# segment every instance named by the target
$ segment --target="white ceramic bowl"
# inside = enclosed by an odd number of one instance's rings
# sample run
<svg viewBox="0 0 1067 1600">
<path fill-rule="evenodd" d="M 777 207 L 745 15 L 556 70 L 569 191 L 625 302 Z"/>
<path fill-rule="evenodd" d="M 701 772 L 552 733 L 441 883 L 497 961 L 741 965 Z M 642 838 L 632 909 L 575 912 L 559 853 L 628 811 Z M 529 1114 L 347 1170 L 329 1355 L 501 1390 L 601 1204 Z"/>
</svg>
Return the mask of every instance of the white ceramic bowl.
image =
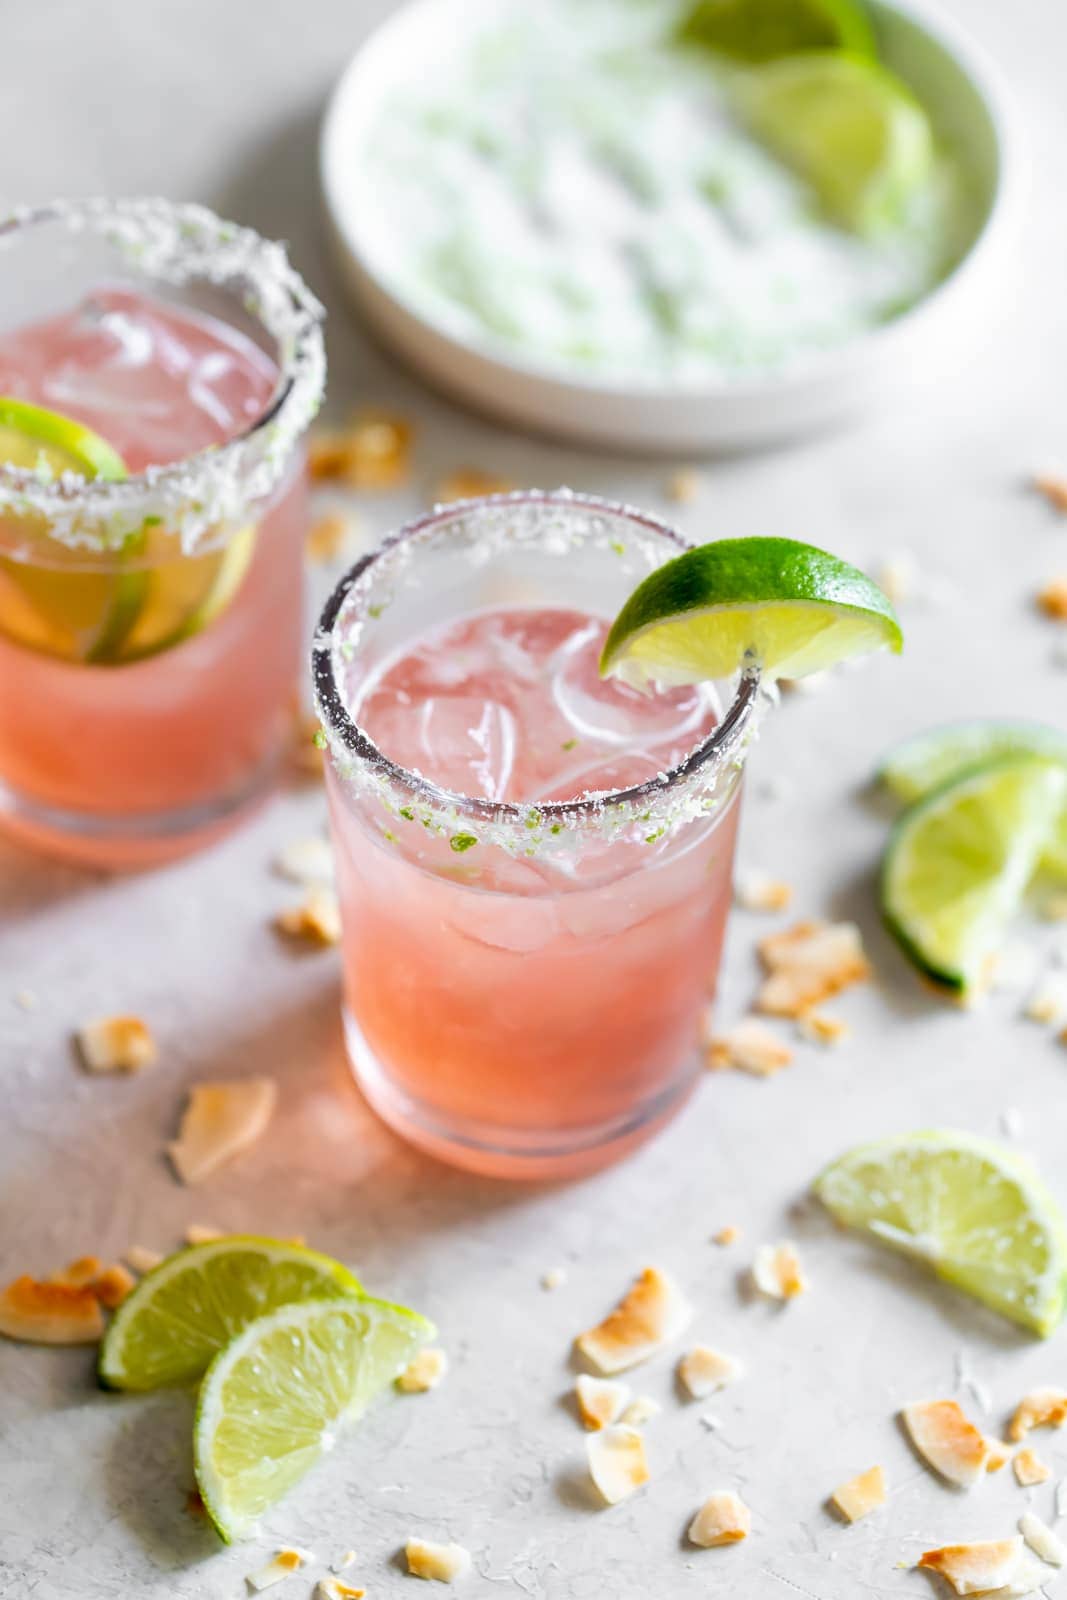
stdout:
<svg viewBox="0 0 1067 1600">
<path fill-rule="evenodd" d="M 488 341 L 460 338 L 429 318 L 389 281 L 373 260 L 373 229 L 361 226 L 364 215 L 389 203 L 360 162 L 361 148 L 384 99 L 396 86 L 433 73 L 437 59 L 453 40 L 510 0 L 412 0 L 369 37 L 349 63 L 330 100 L 321 138 L 320 167 L 328 224 L 343 277 L 363 313 L 385 342 L 436 386 L 494 418 L 574 440 L 671 453 L 752 448 L 785 440 L 844 419 L 909 379 L 929 382 L 932 371 L 958 347 L 995 281 L 997 261 L 1004 256 L 1019 182 L 1010 116 L 996 74 L 953 24 L 897 0 L 867 0 L 883 58 L 916 92 L 968 171 L 976 199 L 973 238 L 961 261 L 946 279 L 908 312 L 847 344 L 765 377 L 677 385 L 582 377 L 505 354 Z"/>
</svg>

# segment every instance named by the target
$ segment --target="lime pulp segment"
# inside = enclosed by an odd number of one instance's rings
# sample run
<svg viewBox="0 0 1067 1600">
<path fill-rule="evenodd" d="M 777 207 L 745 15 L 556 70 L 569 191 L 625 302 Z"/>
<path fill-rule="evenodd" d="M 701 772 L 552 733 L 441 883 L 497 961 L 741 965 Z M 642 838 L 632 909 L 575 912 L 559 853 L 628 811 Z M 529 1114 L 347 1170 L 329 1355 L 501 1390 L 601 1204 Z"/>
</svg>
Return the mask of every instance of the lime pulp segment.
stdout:
<svg viewBox="0 0 1067 1600">
<path fill-rule="evenodd" d="M 686 552 L 650 574 L 627 600 L 609 632 L 601 658 L 601 674 L 618 676 L 634 686 L 688 684 L 732 675 L 749 658 L 769 677 L 798 677 L 823 669 L 851 655 L 884 648 L 900 652 L 903 635 L 889 600 L 865 574 L 838 558 L 806 544 L 779 538 L 749 538 L 717 541 Z"/>
<path fill-rule="evenodd" d="M 934 167 L 935 145 L 929 117 L 908 87 L 876 62 L 856 55 L 830 51 L 803 53 L 778 59 L 743 76 L 736 87 L 738 108 L 754 133 L 814 191 L 827 215 L 844 228 L 869 236 L 901 222 L 913 195 L 929 181 Z"/>
<path fill-rule="evenodd" d="M 335 1297 L 361 1293 L 359 1281 L 337 1261 L 304 1247 L 252 1236 L 233 1236 L 178 1251 L 146 1275 L 118 1308 L 102 1344 L 98 1366 L 99 1381 L 108 1388 L 143 1390 L 192 1382 L 201 1376 L 215 1355 L 256 1318 L 284 1304 L 313 1297 Z"/>
<path fill-rule="evenodd" d="M 1031 757 L 1008 757 L 963 773 L 912 807 L 894 826 L 883 861 L 881 884 L 882 908 L 886 923 L 912 961 L 931 979 L 963 993 L 978 986 L 1009 919 L 1017 911 L 1030 878 L 1067 802 L 1067 770 Z"/>
<path fill-rule="evenodd" d="M 919 799 L 968 768 L 1006 756 L 1032 756 L 1058 763 L 1067 770 L 1067 734 L 1041 724 L 1009 720 L 984 719 L 946 725 L 923 732 L 903 742 L 890 752 L 878 770 L 878 777 L 894 795 L 909 803 Z M 1067 880 L 1067 812 L 1065 808 L 1041 858 L 1043 868 Z"/>
<path fill-rule="evenodd" d="M 201 1495 L 220 1536 L 229 1542 L 250 1532 L 258 1517 L 299 1481 L 324 1451 L 331 1449 L 341 1425 L 359 1418 L 375 1395 L 392 1383 L 436 1330 L 415 1312 L 364 1296 L 289 1304 L 253 1322 L 215 1357 L 202 1383 L 194 1433 L 195 1470 Z"/>
<path fill-rule="evenodd" d="M 940 1277 L 1015 1322 L 1046 1338 L 1062 1318 L 1067 1284 L 1067 1226 L 1057 1202 L 1028 1163 L 1015 1152 L 989 1140 L 959 1132 L 931 1130 L 897 1136 L 855 1148 L 826 1169 L 815 1182 L 815 1191 L 837 1220 L 927 1264 Z"/>
<path fill-rule="evenodd" d="M 802 51 L 842 49 L 873 58 L 876 52 L 873 30 L 862 5 L 853 0 L 699 0 L 680 22 L 675 35 L 680 42 L 700 46 L 740 62 L 759 63 Z"/>
</svg>

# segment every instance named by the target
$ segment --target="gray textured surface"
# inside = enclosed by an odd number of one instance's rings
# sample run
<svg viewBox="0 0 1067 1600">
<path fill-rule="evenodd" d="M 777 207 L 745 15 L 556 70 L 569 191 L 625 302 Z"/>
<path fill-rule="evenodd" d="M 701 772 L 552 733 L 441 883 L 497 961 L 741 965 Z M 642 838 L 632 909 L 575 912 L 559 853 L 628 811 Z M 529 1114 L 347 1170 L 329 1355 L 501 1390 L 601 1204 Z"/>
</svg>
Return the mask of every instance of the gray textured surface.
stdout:
<svg viewBox="0 0 1067 1600">
<path fill-rule="evenodd" d="M 48 1269 L 80 1250 L 117 1251 L 133 1239 L 167 1247 L 190 1219 L 308 1236 L 360 1266 L 369 1284 L 436 1317 L 455 1366 L 438 1394 L 390 1403 L 273 1516 L 255 1546 L 224 1552 L 186 1515 L 188 1411 L 179 1398 L 120 1401 L 94 1392 L 86 1353 L 0 1349 L 0 1594 L 20 1600 L 233 1596 L 273 1544 L 295 1539 L 327 1562 L 351 1545 L 373 1599 L 411 1592 L 393 1556 L 408 1531 L 451 1535 L 475 1552 L 465 1593 L 577 1600 L 686 1600 L 709 1592 L 752 1600 L 930 1595 L 924 1576 L 898 1569 L 930 1541 L 1009 1533 L 1027 1501 L 1051 1517 L 1052 1485 L 1025 1495 L 1004 1473 L 966 1499 L 939 1487 L 912 1459 L 891 1417 L 904 1399 L 951 1392 L 961 1350 L 996 1400 L 991 1427 L 1029 1382 L 1062 1379 L 1062 1338 L 1042 1349 L 793 1208 L 819 1165 L 853 1139 L 936 1122 L 995 1134 L 1005 1107 L 1021 1108 L 1025 1142 L 1052 1175 L 1062 1168 L 1066 1055 L 1000 996 L 980 1015 L 955 1015 L 924 998 L 876 926 L 870 880 L 885 825 L 856 793 L 889 740 L 941 716 L 1023 710 L 1063 723 L 1067 674 L 1052 667 L 1053 628 L 1032 618 L 1031 595 L 1041 579 L 1067 567 L 1067 526 L 1024 490 L 1033 467 L 1067 460 L 1062 401 L 1067 341 L 1062 295 L 1067 223 L 1062 204 L 1064 18 L 1050 0 L 969 0 L 965 15 L 1013 80 L 1037 168 L 1022 249 L 965 369 L 891 416 L 791 453 L 709 468 L 703 497 L 680 518 L 693 535 L 781 532 L 821 541 L 866 564 L 904 547 L 949 585 L 940 608 L 908 607 L 909 651 L 902 661 L 878 660 L 782 707 L 755 754 L 743 857 L 796 882 L 800 910 L 857 915 L 878 968 L 878 985 L 841 1003 L 856 1039 L 835 1055 L 804 1048 L 794 1068 L 769 1085 L 723 1075 L 705 1083 L 681 1121 L 623 1167 L 572 1187 L 532 1191 L 478 1182 L 433 1166 L 403 1149 L 364 1112 L 341 1066 L 335 956 L 282 949 L 267 924 L 291 892 L 268 872 L 273 850 L 321 820 L 316 790 L 286 793 L 221 849 L 169 870 L 117 883 L 51 867 L 0 846 L 1 1274 Z M 452 412 L 369 348 L 335 298 L 319 247 L 312 145 L 322 94 L 381 4 L 260 0 L 157 0 L 150 5 L 53 3 L 5 8 L 0 199 L 103 189 L 198 197 L 293 242 L 298 262 L 331 304 L 332 405 L 385 400 L 419 415 L 418 481 L 410 496 L 366 502 L 372 533 L 415 504 L 439 471 L 466 461 L 524 481 L 599 489 L 660 507 L 663 469 L 533 444 Z M 611 1512 L 593 1510 L 582 1485 L 583 1438 L 564 1404 L 569 1342 L 649 1259 L 673 1267 L 701 1309 L 696 1330 L 745 1358 L 750 1377 L 709 1407 L 680 1405 L 665 1358 L 637 1378 L 666 1405 L 648 1432 L 654 1479 L 643 1494 Z M 251 1070 L 279 1076 L 282 1109 L 267 1140 L 203 1191 L 180 1190 L 160 1156 L 190 1079 Z M 70 1056 L 70 1028 L 113 1007 L 144 1012 L 163 1042 L 161 1065 L 138 1082 L 89 1082 Z M 790 1231 L 801 1241 L 814 1289 L 784 1315 L 743 1299 L 737 1277 L 757 1243 Z M 692 1552 L 680 1536 L 704 1493 L 733 1484 L 753 1505 L 753 1538 L 735 1551 Z M 836 1481 L 880 1460 L 893 1486 L 889 1511 L 852 1530 L 832 1522 L 821 1503 Z M 752 985 L 754 920 L 738 914 L 731 930 L 724 1009 L 739 1009 Z M 727 1220 L 745 1229 L 740 1247 L 716 1251 L 708 1235 Z M 547 1295 L 538 1277 L 556 1263 L 569 1267 L 567 1286 Z M 1045 1435 L 1040 1451 L 1067 1468 L 1064 1446 Z M 24 988 L 40 999 L 31 1013 L 13 1003 Z M 303 1574 L 278 1593 L 309 1593 Z"/>
</svg>

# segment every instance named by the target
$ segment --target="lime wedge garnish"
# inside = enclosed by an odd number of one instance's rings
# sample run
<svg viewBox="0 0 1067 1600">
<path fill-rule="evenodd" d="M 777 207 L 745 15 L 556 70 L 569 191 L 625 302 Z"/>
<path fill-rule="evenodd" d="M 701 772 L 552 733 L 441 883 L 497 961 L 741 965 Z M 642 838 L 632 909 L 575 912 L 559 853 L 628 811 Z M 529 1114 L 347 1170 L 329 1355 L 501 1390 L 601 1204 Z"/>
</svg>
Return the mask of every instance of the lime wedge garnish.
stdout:
<svg viewBox="0 0 1067 1600">
<path fill-rule="evenodd" d="M 977 720 L 935 728 L 912 737 L 893 749 L 880 766 L 877 777 L 903 801 L 912 802 L 971 767 L 1002 756 L 1030 755 L 1061 764 L 1067 770 L 1067 734 L 1041 724 L 1004 720 Z M 1067 879 L 1067 807 L 1042 854 L 1041 866 L 1059 876 Z"/>
<path fill-rule="evenodd" d="M 282 1305 L 312 1297 L 332 1297 L 360 1293 L 359 1281 L 337 1261 L 303 1247 L 251 1236 L 231 1236 L 178 1251 L 145 1276 L 118 1309 L 102 1344 L 98 1367 L 101 1384 L 116 1389 L 146 1390 L 193 1381 L 201 1376 L 217 1352 L 259 1315 Z"/>
<path fill-rule="evenodd" d="M 1005 757 L 959 775 L 915 805 L 896 823 L 884 855 L 881 884 L 882 908 L 887 924 L 913 962 L 931 979 L 963 993 L 977 987 L 1012 915 L 1016 912 L 1037 863 L 1067 801 L 1067 770 L 1031 757 Z"/>
<path fill-rule="evenodd" d="M 992 1141 L 953 1131 L 931 1130 L 892 1137 L 855 1148 L 825 1170 L 816 1181 L 815 1191 L 837 1220 L 923 1262 L 942 1278 L 1003 1315 L 1046 1338 L 1061 1321 L 1067 1289 L 1067 1228 L 1058 1204 L 1023 1157 Z"/>
<path fill-rule="evenodd" d="M 853 0 L 699 0 L 677 26 L 676 37 L 680 42 L 698 45 L 741 62 L 760 63 L 804 51 L 845 49 L 858 55 L 875 56 L 874 34 L 864 8 Z"/>
<path fill-rule="evenodd" d="M 629 597 L 610 630 L 601 658 L 601 671 L 641 688 L 652 682 L 675 686 L 732 675 L 747 657 L 757 662 L 766 676 L 795 678 L 823 669 L 851 655 L 883 648 L 899 652 L 903 645 L 900 627 L 889 600 L 865 574 L 843 561 L 811 546 L 784 539 L 754 538 L 718 541 L 687 552 L 651 573 Z"/>
<path fill-rule="evenodd" d="M 910 90 L 877 62 L 841 52 L 810 52 L 784 58 L 745 74 L 736 86 L 738 108 L 754 133 L 791 169 L 811 186 L 828 216 L 845 228 L 867 235 L 899 222 L 912 195 L 927 182 L 933 169 L 935 149 L 930 120 Z"/>
<path fill-rule="evenodd" d="M 372 1398 L 394 1381 L 435 1331 L 431 1323 L 412 1311 L 364 1296 L 289 1304 L 258 1319 L 216 1356 L 203 1380 L 194 1433 L 195 1469 L 201 1497 L 221 1537 L 228 1542 L 250 1531 L 257 1518 L 291 1488 L 333 1443 L 339 1426 L 360 1417 Z"/>
<path fill-rule="evenodd" d="M 53 476 L 70 471 L 88 478 L 123 479 L 128 475 L 123 460 L 108 442 L 88 428 L 70 418 L 14 398 L 0 397 L 0 463 Z"/>
</svg>

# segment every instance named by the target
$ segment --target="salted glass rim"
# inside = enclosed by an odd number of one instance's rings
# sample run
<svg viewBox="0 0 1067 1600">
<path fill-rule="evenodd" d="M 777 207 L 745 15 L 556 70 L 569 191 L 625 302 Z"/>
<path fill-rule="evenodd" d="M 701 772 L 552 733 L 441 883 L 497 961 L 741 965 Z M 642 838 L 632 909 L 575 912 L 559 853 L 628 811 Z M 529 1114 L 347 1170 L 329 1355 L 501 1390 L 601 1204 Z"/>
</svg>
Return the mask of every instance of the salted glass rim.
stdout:
<svg viewBox="0 0 1067 1600">
<path fill-rule="evenodd" d="M 530 830 L 532 816 L 537 819 L 538 835 L 623 813 L 631 816 L 645 806 L 654 807 L 683 786 L 693 787 L 710 769 L 737 757 L 753 727 L 762 689 L 758 666 L 746 665 L 739 674 L 732 700 L 710 734 L 673 767 L 640 784 L 566 801 L 497 801 L 464 795 L 448 789 L 392 760 L 378 747 L 349 711 L 337 679 L 335 628 L 356 586 L 372 576 L 377 565 L 405 546 L 416 544 L 454 521 L 463 522 L 473 514 L 496 507 L 573 510 L 630 523 L 674 545 L 680 554 L 694 546 L 673 527 L 645 511 L 604 497 L 562 489 L 551 491 L 530 489 L 466 499 L 443 505 L 403 525 L 346 571 L 331 594 L 321 614 L 312 650 L 312 672 L 316 706 L 331 754 L 351 764 L 351 757 L 371 774 L 380 790 L 395 790 L 440 811 L 485 824 Z"/>
<path fill-rule="evenodd" d="M 0 216 L 0 256 L 32 229 L 52 223 L 106 240 L 134 274 L 178 287 L 203 283 L 230 294 L 273 342 L 271 354 L 279 369 L 277 384 L 259 417 L 231 438 L 119 480 L 89 479 L 74 470 L 49 478 L 31 470 L 0 463 L 0 508 L 46 519 L 50 537 L 70 546 L 103 550 L 120 548 L 131 532 L 159 518 L 180 537 L 187 551 L 211 542 L 211 529 L 230 528 L 254 504 L 269 498 L 284 475 L 293 449 L 320 407 L 325 386 L 324 309 L 289 262 L 285 247 L 198 204 L 149 197 L 91 198 L 15 206 Z"/>
</svg>

